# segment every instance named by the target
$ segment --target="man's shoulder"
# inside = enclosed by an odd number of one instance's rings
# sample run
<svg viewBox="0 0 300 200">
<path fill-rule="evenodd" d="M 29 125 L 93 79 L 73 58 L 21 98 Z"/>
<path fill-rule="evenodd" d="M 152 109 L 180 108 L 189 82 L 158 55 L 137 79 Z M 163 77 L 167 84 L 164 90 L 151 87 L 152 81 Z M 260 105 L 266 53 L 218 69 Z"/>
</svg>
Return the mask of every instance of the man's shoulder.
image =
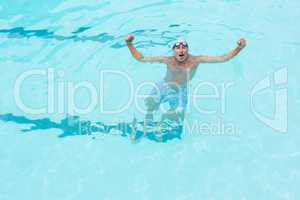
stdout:
<svg viewBox="0 0 300 200">
<path fill-rule="evenodd" d="M 165 56 L 163 57 L 167 60 L 173 60 L 174 58 L 174 56 Z"/>
<path fill-rule="evenodd" d="M 197 56 L 196 56 L 189 54 L 188 61 L 189 64 L 195 64 L 197 61 Z"/>
<path fill-rule="evenodd" d="M 191 61 L 196 61 L 197 57 L 197 56 L 190 54 L 189 53 L 189 57 Z"/>
<path fill-rule="evenodd" d="M 174 56 L 164 56 L 164 62 L 167 64 L 172 63 L 174 60 Z"/>
</svg>

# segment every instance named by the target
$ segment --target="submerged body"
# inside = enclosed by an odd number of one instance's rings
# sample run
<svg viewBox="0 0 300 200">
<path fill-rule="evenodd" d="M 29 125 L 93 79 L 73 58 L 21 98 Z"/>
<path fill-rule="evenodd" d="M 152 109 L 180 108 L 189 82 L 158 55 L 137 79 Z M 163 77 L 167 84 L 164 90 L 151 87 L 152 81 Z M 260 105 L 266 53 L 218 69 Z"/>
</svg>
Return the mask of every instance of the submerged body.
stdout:
<svg viewBox="0 0 300 200">
<path fill-rule="evenodd" d="M 169 102 L 171 108 L 163 116 L 163 120 L 166 118 L 170 120 L 178 122 L 183 121 L 184 117 L 184 112 L 187 102 L 187 94 L 186 85 L 194 76 L 200 63 L 211 63 L 224 62 L 229 60 L 238 54 L 246 45 L 246 39 L 240 39 L 236 48 L 223 55 L 219 56 L 201 56 L 203 55 L 196 56 L 189 54 L 188 50 L 188 46 L 184 39 L 178 39 L 173 48 L 174 56 L 144 56 L 136 49 L 132 43 L 134 39 L 133 35 L 128 35 L 125 39 L 128 47 L 134 58 L 142 62 L 157 62 L 166 64 L 167 68 L 167 71 L 163 82 L 158 83 L 156 88 L 152 90 L 149 96 L 146 100 L 147 112 L 146 116 L 146 120 L 151 121 L 153 120 L 153 112 L 158 109 L 160 104 L 163 102 Z"/>
</svg>

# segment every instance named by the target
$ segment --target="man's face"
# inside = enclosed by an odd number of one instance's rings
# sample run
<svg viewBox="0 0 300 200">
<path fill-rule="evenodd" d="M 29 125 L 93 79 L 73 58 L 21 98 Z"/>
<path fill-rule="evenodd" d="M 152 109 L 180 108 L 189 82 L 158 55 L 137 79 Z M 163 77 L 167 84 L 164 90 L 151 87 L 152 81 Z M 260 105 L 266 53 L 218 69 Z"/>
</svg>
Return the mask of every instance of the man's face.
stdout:
<svg viewBox="0 0 300 200">
<path fill-rule="evenodd" d="M 177 61 L 182 62 L 183 62 L 187 59 L 188 55 L 188 47 L 182 44 L 178 45 L 177 45 L 173 48 L 174 52 L 174 55 Z"/>
</svg>

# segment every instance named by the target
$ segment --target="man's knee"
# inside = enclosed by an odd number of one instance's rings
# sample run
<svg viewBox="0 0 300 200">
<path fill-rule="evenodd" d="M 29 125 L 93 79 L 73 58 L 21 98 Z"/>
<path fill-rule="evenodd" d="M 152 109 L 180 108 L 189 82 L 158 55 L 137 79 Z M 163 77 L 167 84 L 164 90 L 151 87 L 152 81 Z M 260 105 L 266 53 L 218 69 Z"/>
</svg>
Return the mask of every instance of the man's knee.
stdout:
<svg viewBox="0 0 300 200">
<path fill-rule="evenodd" d="M 180 107 L 175 107 L 177 108 L 172 108 L 167 111 L 167 112 L 169 115 L 173 115 L 175 116 L 182 121 L 184 120 L 185 112 L 184 108 Z"/>
<path fill-rule="evenodd" d="M 145 99 L 145 103 L 146 105 L 148 110 L 157 110 L 159 106 L 159 102 L 158 104 L 152 97 L 149 97 Z"/>
</svg>

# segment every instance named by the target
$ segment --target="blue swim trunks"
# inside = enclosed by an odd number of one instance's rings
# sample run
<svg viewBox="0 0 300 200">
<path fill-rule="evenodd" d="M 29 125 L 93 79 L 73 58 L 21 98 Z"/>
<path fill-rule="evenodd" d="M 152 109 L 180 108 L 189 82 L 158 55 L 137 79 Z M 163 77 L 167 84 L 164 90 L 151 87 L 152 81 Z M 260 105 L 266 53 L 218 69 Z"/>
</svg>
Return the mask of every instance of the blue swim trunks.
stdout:
<svg viewBox="0 0 300 200">
<path fill-rule="evenodd" d="M 150 91 L 149 97 L 153 98 L 154 101 L 159 104 L 168 102 L 167 103 L 169 104 L 170 108 L 178 110 L 185 110 L 187 103 L 187 87 L 186 85 L 182 85 L 172 84 L 165 82 L 157 82 L 159 83 L 155 83 L 155 87 Z"/>
</svg>

